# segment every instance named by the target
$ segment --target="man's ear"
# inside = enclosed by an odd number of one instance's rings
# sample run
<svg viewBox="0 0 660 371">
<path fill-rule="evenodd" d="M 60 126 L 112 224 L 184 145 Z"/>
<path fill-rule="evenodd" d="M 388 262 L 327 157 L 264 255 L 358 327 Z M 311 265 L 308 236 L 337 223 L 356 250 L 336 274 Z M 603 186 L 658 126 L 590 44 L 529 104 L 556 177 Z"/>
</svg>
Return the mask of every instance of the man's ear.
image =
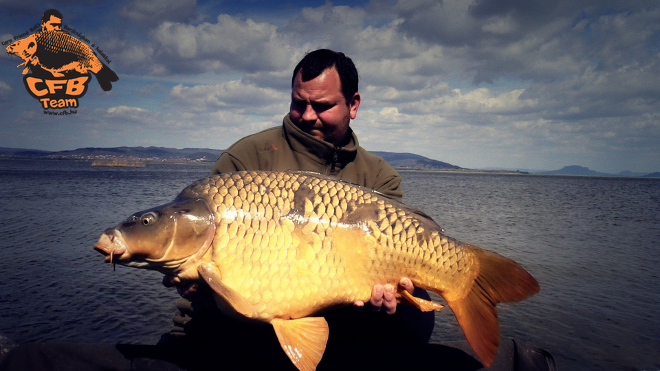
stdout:
<svg viewBox="0 0 660 371">
<path fill-rule="evenodd" d="M 351 120 L 356 118 L 361 99 L 359 92 L 356 92 L 353 96 L 351 100 L 349 106 L 350 116 Z"/>
</svg>

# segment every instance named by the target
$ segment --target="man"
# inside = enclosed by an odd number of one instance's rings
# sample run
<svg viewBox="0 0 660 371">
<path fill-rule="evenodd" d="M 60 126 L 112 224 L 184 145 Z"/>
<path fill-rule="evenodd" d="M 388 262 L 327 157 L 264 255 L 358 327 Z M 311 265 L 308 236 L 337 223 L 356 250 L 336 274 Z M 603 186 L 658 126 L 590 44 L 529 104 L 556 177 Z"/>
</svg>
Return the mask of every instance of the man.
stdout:
<svg viewBox="0 0 660 371">
<path fill-rule="evenodd" d="M 358 73 L 352 61 L 342 53 L 322 49 L 307 54 L 294 69 L 292 77 L 292 87 L 290 111 L 284 118 L 282 126 L 268 129 L 241 139 L 222 153 L 212 170 L 212 174 L 245 170 L 265 170 L 274 171 L 297 170 L 314 171 L 376 190 L 395 199 L 402 199 L 401 177 L 387 162 L 360 147 L 356 136 L 350 127 L 350 120 L 356 118 L 361 99 L 358 89 Z M 201 333 L 214 326 L 206 325 L 222 315 L 213 307 L 208 288 L 202 283 L 183 283 L 174 277 L 165 277 L 163 284 L 168 287 L 175 284 L 183 299 L 176 302 L 181 314 L 174 317 L 175 326 L 170 334 L 166 334 L 162 340 L 167 341 L 177 337 L 181 340 L 192 334 L 200 339 L 186 339 L 196 342 L 201 339 L 210 340 Z M 401 318 L 372 320 L 376 315 L 342 313 L 335 322 L 351 323 L 351 327 L 366 328 L 371 332 L 385 332 L 389 322 L 412 322 Z M 373 289 L 369 305 L 374 312 L 383 309 L 388 315 L 396 312 L 396 288 L 392 285 L 376 284 Z M 397 334 L 398 339 L 405 338 L 414 341 L 427 342 L 433 327 L 433 313 L 426 313 L 422 321 L 412 320 L 419 327 L 412 336 Z M 414 288 L 409 278 L 403 278 L 398 285 L 413 294 Z M 357 301 L 354 307 L 363 307 L 365 303 Z M 415 294 L 426 296 L 423 290 Z M 194 323 L 206 322 L 203 327 Z M 190 322 L 192 318 L 205 318 Z M 333 322 L 331 314 L 327 321 Z M 334 339 L 338 337 L 333 330 Z"/>
<path fill-rule="evenodd" d="M 342 54 L 326 50 L 309 53 L 293 71 L 291 108 L 282 126 L 246 137 L 233 145 L 222 154 L 214 166 L 213 173 L 252 169 L 273 170 L 299 169 L 316 171 L 377 190 L 394 198 L 401 198 L 400 177 L 386 162 L 361 148 L 348 123 L 356 117 L 360 101 L 357 85 L 357 72 L 351 61 Z M 115 369 L 147 370 L 266 369 L 291 366 L 290 360 L 285 356 L 271 327 L 246 324 L 226 318 L 217 308 L 205 284 L 185 284 L 172 277 L 166 277 L 163 282 L 167 286 L 176 285 L 180 295 L 193 300 L 181 299 L 177 304 L 182 314 L 175 317 L 175 328 L 171 334 L 164 335 L 159 345 L 37 343 L 18 345 L 0 363 L 1 371 L 68 369 L 102 370 Z M 478 369 L 479 363 L 460 350 L 436 344 L 423 346 L 417 344 L 427 342 L 433 329 L 433 312 L 423 313 L 409 306 L 396 307 L 395 290 L 391 285 L 374 285 L 369 306 L 380 313 L 374 313 L 367 308 L 336 310 L 324 314 L 331 331 L 327 349 L 336 349 L 325 354 L 326 369 L 340 368 L 345 369 L 404 369 L 414 365 L 435 365 L 441 362 L 450 368 Z M 509 362 L 497 361 L 492 370 L 547 370 L 553 357 L 529 348 L 520 348 L 508 340 L 505 356 Z M 357 348 L 360 360 L 345 357 L 345 351 Z M 410 292 L 414 289 L 409 279 L 403 278 L 399 284 Z M 415 290 L 415 296 L 427 296 L 423 290 Z M 356 307 L 365 306 L 358 301 Z M 537 362 L 530 367 L 530 360 Z"/>
<path fill-rule="evenodd" d="M 62 14 L 58 11 L 54 9 L 48 9 L 43 15 L 41 21 L 42 32 L 47 31 L 61 31 L 62 23 L 62 18 L 63 20 Z"/>
<path fill-rule="evenodd" d="M 216 173 L 240 170 L 268 170 L 281 171 L 290 169 L 315 171 L 377 190 L 396 199 L 401 199 L 400 177 L 394 169 L 382 159 L 369 153 L 358 145 L 357 138 L 350 127 L 350 120 L 356 118 L 361 99 L 359 92 L 357 71 L 351 60 L 342 54 L 327 50 L 318 50 L 307 55 L 295 68 L 292 78 L 292 90 L 290 112 L 284 119 L 283 126 L 272 128 L 245 138 L 227 149 L 218 159 L 212 173 Z"/>
<path fill-rule="evenodd" d="M 356 116 L 360 101 L 357 72 L 351 60 L 342 54 L 328 50 L 318 50 L 307 55 L 294 70 L 290 110 L 282 125 L 244 138 L 223 152 L 214 166 L 212 173 L 246 170 L 286 170 L 291 169 L 315 171 L 376 190 L 396 199 L 401 199 L 400 177 L 393 168 L 381 158 L 369 153 L 360 146 L 349 124 Z M 0 362 L 0 370 L 43 369 L 55 368 L 101 370 L 109 369 L 178 370 L 208 369 L 212 365 L 222 368 L 275 368 L 279 365 L 291 365 L 281 348 L 272 327 L 249 324 L 230 319 L 217 308 L 209 287 L 202 282 L 181 282 L 175 277 L 166 276 L 162 283 L 167 286 L 176 286 L 182 297 L 176 304 L 182 315 L 175 315 L 173 331 L 163 336 L 157 346 L 113 344 L 68 344 L 64 343 L 26 344 L 15 348 L 4 362 Z M 358 345 L 361 349 L 379 343 L 402 346 L 405 354 L 418 344 L 428 342 L 433 328 L 434 312 L 423 313 L 412 307 L 397 308 L 395 296 L 396 290 L 392 285 L 374 285 L 369 305 L 357 301 L 354 308 L 347 308 L 324 313 L 331 332 L 326 349 L 339 349 L 335 353 L 339 359 L 348 346 Z M 429 299 L 423 290 L 415 290 L 410 280 L 404 277 L 398 285 L 415 295 Z M 379 353 L 370 361 L 387 364 L 388 358 Z"/>
</svg>

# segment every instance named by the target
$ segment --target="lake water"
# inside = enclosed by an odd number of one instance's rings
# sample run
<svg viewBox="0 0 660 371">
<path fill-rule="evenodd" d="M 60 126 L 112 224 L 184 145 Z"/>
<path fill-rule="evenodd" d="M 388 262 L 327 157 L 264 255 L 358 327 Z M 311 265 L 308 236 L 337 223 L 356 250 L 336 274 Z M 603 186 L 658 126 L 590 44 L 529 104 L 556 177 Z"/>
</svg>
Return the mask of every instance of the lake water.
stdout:
<svg viewBox="0 0 660 371">
<path fill-rule="evenodd" d="M 560 370 L 660 370 L 660 179 L 453 174 L 402 172 L 406 203 L 421 209 L 434 218 L 451 237 L 500 253 L 519 262 L 540 282 L 541 292 L 524 302 L 498 305 L 502 336 L 551 351 Z M 159 273 L 118 266 L 114 272 L 92 248 L 103 230 L 115 225 L 134 212 L 168 202 L 186 185 L 208 174 L 212 165 L 150 165 L 145 168 L 115 168 L 91 167 L 88 163 L 64 161 L 0 161 L 0 314 L 0 332 L 17 343 L 43 341 L 153 343 L 170 328 L 177 293 L 162 286 Z M 450 310 L 438 314 L 433 337 L 438 342 L 464 339 Z"/>
</svg>

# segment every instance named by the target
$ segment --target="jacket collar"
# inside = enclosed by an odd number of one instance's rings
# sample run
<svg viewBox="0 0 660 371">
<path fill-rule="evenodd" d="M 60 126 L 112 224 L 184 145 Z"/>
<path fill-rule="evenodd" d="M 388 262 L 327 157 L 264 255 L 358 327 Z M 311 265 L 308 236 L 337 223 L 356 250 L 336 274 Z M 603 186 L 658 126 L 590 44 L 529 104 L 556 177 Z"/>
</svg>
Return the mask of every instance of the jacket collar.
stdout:
<svg viewBox="0 0 660 371">
<path fill-rule="evenodd" d="M 289 143 L 293 151 L 306 156 L 323 165 L 333 165 L 339 168 L 343 168 L 348 163 L 355 159 L 359 145 L 357 137 L 351 128 L 349 127 L 347 135 L 349 139 L 347 144 L 342 147 L 336 147 L 331 143 L 316 138 L 309 134 L 304 132 L 293 123 L 290 118 L 288 113 L 283 120 L 283 128 L 285 137 Z"/>
</svg>

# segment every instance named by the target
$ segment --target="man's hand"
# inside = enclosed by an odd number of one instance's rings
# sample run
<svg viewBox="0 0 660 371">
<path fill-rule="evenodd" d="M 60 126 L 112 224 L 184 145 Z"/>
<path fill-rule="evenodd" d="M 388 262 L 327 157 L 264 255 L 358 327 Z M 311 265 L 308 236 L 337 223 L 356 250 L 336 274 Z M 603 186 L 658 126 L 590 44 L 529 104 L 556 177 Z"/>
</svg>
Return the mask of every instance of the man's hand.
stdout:
<svg viewBox="0 0 660 371">
<path fill-rule="evenodd" d="M 171 287 L 175 286 L 177 291 L 180 296 L 184 298 L 189 300 L 195 297 L 201 289 L 203 282 L 193 281 L 182 282 L 179 277 L 175 276 L 169 276 L 167 275 L 163 277 L 162 284 L 166 287 Z"/>
<path fill-rule="evenodd" d="M 382 284 L 375 284 L 372 290 L 370 302 L 373 311 L 380 311 L 383 306 L 387 314 L 395 314 L 397 304 L 396 297 L 396 289 L 390 284 L 380 285 Z M 404 276 L 399 282 L 399 286 L 407 291 L 412 295 L 414 291 L 414 287 L 410 279 Z M 356 301 L 353 306 L 359 307 L 363 307 L 365 303 L 361 301 Z"/>
</svg>

